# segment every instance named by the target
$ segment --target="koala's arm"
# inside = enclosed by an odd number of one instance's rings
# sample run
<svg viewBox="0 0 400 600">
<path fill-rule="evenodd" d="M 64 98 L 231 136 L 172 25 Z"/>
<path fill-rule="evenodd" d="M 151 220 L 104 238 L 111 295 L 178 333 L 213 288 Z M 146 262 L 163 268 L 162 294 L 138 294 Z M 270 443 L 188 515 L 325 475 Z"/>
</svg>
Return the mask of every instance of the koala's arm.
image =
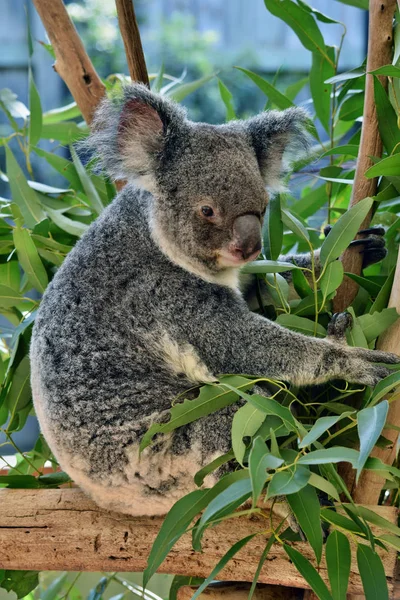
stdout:
<svg viewBox="0 0 400 600">
<path fill-rule="evenodd" d="M 368 385 L 374 385 L 389 373 L 388 368 L 373 363 L 395 363 L 400 361 L 397 356 L 381 352 L 349 347 L 333 342 L 338 341 L 337 331 L 332 331 L 332 337 L 324 340 L 310 337 L 294 332 L 249 311 L 242 299 L 236 298 L 234 293 L 227 291 L 224 299 L 221 293 L 203 300 L 195 309 L 192 305 L 189 313 L 182 307 L 181 322 L 185 326 L 185 336 L 196 349 L 214 375 L 222 373 L 238 373 L 269 377 L 273 379 L 283 380 L 298 385 L 308 385 L 321 383 L 333 379 L 343 379 L 350 382 Z"/>
</svg>

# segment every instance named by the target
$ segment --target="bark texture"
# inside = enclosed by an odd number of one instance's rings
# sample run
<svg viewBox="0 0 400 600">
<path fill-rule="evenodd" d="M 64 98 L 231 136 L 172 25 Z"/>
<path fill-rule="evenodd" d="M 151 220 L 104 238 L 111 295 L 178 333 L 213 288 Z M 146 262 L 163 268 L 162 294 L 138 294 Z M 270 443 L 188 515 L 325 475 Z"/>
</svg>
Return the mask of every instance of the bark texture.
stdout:
<svg viewBox="0 0 400 600">
<path fill-rule="evenodd" d="M 120 30 L 123 39 L 128 66 L 130 75 L 132 80 L 143 83 L 149 86 L 149 80 L 141 40 L 132 0 L 116 0 L 116 4 Z"/>
<path fill-rule="evenodd" d="M 373 75 L 367 74 L 384 65 L 391 63 L 393 42 L 393 19 L 396 6 L 396 0 L 370 0 L 367 69 L 363 119 L 359 152 L 350 206 L 355 205 L 364 198 L 374 196 L 376 192 L 377 179 L 366 179 L 365 174 L 366 170 L 374 164 L 370 157 L 380 157 L 382 153 L 382 141 L 380 137 L 374 95 Z M 340 312 L 346 309 L 354 299 L 357 293 L 358 285 L 346 276 L 333 301 L 334 312 Z M 341 258 L 345 272 L 360 274 L 362 265 L 362 256 L 357 248 L 348 248 L 343 254 Z M 372 216 L 370 211 L 359 229 L 368 228 Z M 380 77 L 382 84 L 387 87 L 387 77 Z"/>
<path fill-rule="evenodd" d="M 149 552 L 163 521 L 163 517 L 130 517 L 115 513 L 103 511 L 77 488 L 54 490 L 0 489 L 0 569 L 95 571 L 125 571 L 140 572 L 145 569 Z M 232 559 L 217 577 L 223 581 L 252 581 L 261 554 L 268 539 L 269 521 L 268 505 L 263 511 L 265 515 L 226 521 L 205 532 L 203 544 L 203 554 L 192 551 L 191 534 L 183 536 L 178 542 L 160 567 L 159 572 L 192 576 L 207 577 L 217 563 L 232 545 L 249 534 L 256 532 L 261 532 Z M 259 582 L 303 589 L 308 587 L 279 544 L 274 544 L 261 571 Z M 389 590 L 393 589 L 396 560 L 396 552 L 391 550 L 387 553 L 378 548 L 387 576 Z M 350 593 L 362 593 L 362 586 L 355 561 L 352 562 L 349 589 Z M 397 517 L 397 509 L 390 507 L 372 507 L 393 523 Z M 294 543 L 297 549 L 315 565 L 315 559 L 309 543 Z M 318 570 L 323 580 L 328 581 L 326 566 L 323 560 Z M 280 515 L 272 515 L 273 526 L 277 527 L 281 519 Z"/>
</svg>

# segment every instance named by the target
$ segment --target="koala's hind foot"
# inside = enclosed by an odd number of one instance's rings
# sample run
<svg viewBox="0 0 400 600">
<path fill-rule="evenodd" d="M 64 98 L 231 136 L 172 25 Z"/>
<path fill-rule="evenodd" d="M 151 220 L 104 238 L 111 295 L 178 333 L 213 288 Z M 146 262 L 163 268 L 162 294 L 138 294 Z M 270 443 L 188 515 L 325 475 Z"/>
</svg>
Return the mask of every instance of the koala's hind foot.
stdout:
<svg viewBox="0 0 400 600">
<path fill-rule="evenodd" d="M 363 262 L 362 267 L 363 269 L 384 259 L 387 254 L 387 250 L 385 246 L 385 239 L 384 241 L 385 229 L 382 227 L 378 226 L 365 229 L 359 231 L 358 234 L 367 236 L 363 238 L 354 240 L 350 243 L 350 247 L 360 247 L 360 253 L 363 254 Z M 324 235 L 328 236 L 332 228 L 332 225 L 327 225 L 324 229 Z"/>
</svg>

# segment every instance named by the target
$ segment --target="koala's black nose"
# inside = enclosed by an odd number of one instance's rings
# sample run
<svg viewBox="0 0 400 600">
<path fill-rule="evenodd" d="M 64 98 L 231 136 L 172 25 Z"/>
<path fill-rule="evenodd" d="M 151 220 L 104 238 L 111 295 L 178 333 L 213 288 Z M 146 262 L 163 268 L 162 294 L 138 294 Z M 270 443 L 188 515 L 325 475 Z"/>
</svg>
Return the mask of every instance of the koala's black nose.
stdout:
<svg viewBox="0 0 400 600">
<path fill-rule="evenodd" d="M 234 249 L 236 253 L 241 254 L 244 260 L 261 251 L 261 224 L 260 220 L 256 215 L 250 214 L 246 214 L 236 218 L 233 225 L 233 238 Z"/>
</svg>

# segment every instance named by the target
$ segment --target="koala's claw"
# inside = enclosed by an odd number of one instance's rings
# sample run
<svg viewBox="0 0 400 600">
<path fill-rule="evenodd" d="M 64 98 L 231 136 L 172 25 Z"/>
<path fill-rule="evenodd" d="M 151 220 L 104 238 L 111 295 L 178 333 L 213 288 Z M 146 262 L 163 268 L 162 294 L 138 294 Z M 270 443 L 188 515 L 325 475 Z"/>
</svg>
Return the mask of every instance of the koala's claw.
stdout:
<svg viewBox="0 0 400 600">
<path fill-rule="evenodd" d="M 360 251 L 363 255 L 363 263 L 362 267 L 365 268 L 382 260 L 386 257 L 387 253 L 383 236 L 385 235 L 385 230 L 382 226 L 377 226 L 361 230 L 357 233 L 368 237 L 354 240 L 350 243 L 350 247 L 363 246 Z M 324 233 L 325 237 L 328 236 L 332 228 L 332 225 L 327 225 L 324 229 Z"/>
<path fill-rule="evenodd" d="M 346 331 L 352 324 L 353 320 L 351 314 L 348 312 L 343 312 L 341 313 L 335 313 L 332 317 L 327 329 L 327 334 L 330 339 L 339 343 L 345 343 L 346 339 Z"/>
</svg>

